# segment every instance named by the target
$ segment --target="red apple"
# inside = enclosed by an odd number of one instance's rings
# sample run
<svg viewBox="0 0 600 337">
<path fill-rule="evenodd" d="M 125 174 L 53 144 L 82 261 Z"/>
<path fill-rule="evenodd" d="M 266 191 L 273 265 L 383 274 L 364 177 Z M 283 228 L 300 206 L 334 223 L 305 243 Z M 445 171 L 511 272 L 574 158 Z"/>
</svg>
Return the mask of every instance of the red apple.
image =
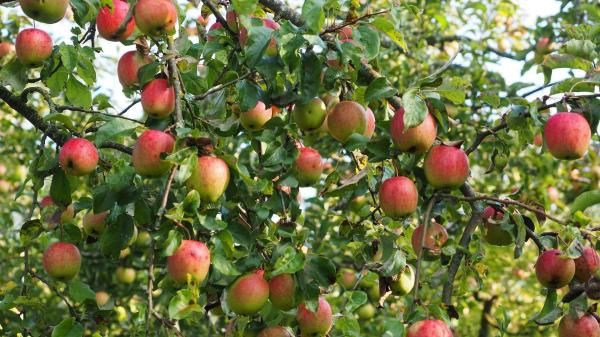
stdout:
<svg viewBox="0 0 600 337">
<path fill-rule="evenodd" d="M 587 313 L 579 318 L 572 317 L 570 314 L 565 315 L 561 320 L 559 326 L 559 337 L 600 337 L 600 326 L 598 322 L 595 317 Z"/>
<path fill-rule="evenodd" d="M 579 258 L 575 259 L 575 276 L 579 281 L 583 283 L 589 280 L 594 273 L 600 269 L 600 257 L 594 248 L 590 247 L 584 247 L 582 254 Z"/>
<path fill-rule="evenodd" d="M 179 283 L 184 283 L 188 282 L 188 276 L 191 281 L 197 282 L 198 284 L 202 283 L 208 274 L 210 265 L 210 251 L 204 243 L 192 240 L 183 240 L 181 244 L 174 254 L 168 257 L 167 264 L 168 273 L 173 280 Z"/>
<path fill-rule="evenodd" d="M 400 176 L 387 179 L 383 182 L 380 188 L 379 194 L 380 206 L 384 213 L 388 216 L 394 218 L 399 218 L 413 213 L 417 209 L 418 199 L 418 191 L 413 181 L 406 177 Z"/>
<path fill-rule="evenodd" d="M 534 136 L 534 145 L 538 147 L 541 147 L 543 144 L 543 138 L 542 134 L 539 133 Z"/>
<path fill-rule="evenodd" d="M 439 320 L 423 320 L 412 324 L 408 329 L 407 333 L 407 337 L 453 337 L 452 331 L 450 329 L 443 321 Z"/>
<path fill-rule="evenodd" d="M 548 119 L 544 129 L 544 141 L 550 153 L 557 159 L 577 159 L 583 157 L 590 144 L 591 138 L 591 131 L 589 123 L 581 114 L 569 112 L 559 112 Z"/>
<path fill-rule="evenodd" d="M 295 300 L 296 284 L 294 279 L 291 274 L 283 274 L 272 277 L 269 283 L 269 297 L 272 304 L 277 308 L 281 310 L 286 311 L 292 309 L 295 305 Z"/>
<path fill-rule="evenodd" d="M 365 110 L 366 115 L 367 119 L 367 125 L 363 135 L 367 137 L 367 138 L 371 138 L 373 135 L 375 131 L 375 117 L 373 112 L 368 106 Z"/>
<path fill-rule="evenodd" d="M 87 213 L 83 218 L 82 224 L 85 231 L 88 235 L 97 236 L 104 232 L 106 225 L 106 219 L 109 214 L 109 211 L 106 211 L 96 214 L 92 212 Z"/>
<path fill-rule="evenodd" d="M 351 26 L 346 26 L 342 28 L 341 28 L 338 33 L 338 38 L 341 40 L 347 40 L 352 38 L 353 30 Z"/>
<path fill-rule="evenodd" d="M 127 1 L 121 0 L 112 0 L 112 8 L 109 6 L 103 6 L 99 11 L 96 20 L 98 34 L 109 41 L 124 41 L 132 34 L 135 28 L 134 20 L 131 17 L 125 28 L 118 36 L 116 34 L 119 27 L 126 18 L 129 10 L 129 5 Z"/>
<path fill-rule="evenodd" d="M 117 68 L 117 72 L 119 80 L 123 87 L 128 87 L 139 84 L 138 73 L 139 69 L 143 66 L 152 62 L 153 58 L 148 55 L 146 55 L 137 50 L 133 50 L 125 53 L 121 56 L 118 62 Z"/>
<path fill-rule="evenodd" d="M 272 327 L 268 327 L 262 330 L 257 336 L 258 337 L 294 337 L 292 333 L 286 328 L 279 326 L 274 326 Z"/>
<path fill-rule="evenodd" d="M 256 131 L 262 129 L 264 125 L 272 118 L 272 113 L 270 109 L 266 109 L 265 103 L 258 101 L 255 107 L 247 111 L 240 113 L 239 120 L 241 125 L 247 130 L 252 131 Z"/>
<path fill-rule="evenodd" d="M 318 302 L 317 311 L 315 312 L 310 311 L 303 303 L 298 306 L 297 315 L 296 317 L 301 331 L 302 336 L 312 336 L 316 335 L 320 336 L 324 336 L 330 331 L 333 324 L 333 316 L 331 307 L 327 300 L 321 297 Z"/>
<path fill-rule="evenodd" d="M 219 158 L 208 156 L 199 156 L 196 168 L 192 170 L 192 174 L 186 183 L 189 188 L 192 188 L 198 191 L 202 200 L 215 203 L 226 190 L 230 179 L 230 172 L 226 162 Z"/>
<path fill-rule="evenodd" d="M 226 301 L 230 310 L 239 315 L 251 315 L 257 313 L 266 303 L 269 297 L 269 285 L 264 278 L 264 270 L 258 270 L 253 273 L 247 274 L 238 278 L 229 288 L 226 295 Z"/>
<path fill-rule="evenodd" d="M 44 253 L 43 258 L 43 265 L 45 270 L 52 278 L 63 281 L 67 281 L 73 279 L 79 272 L 81 265 L 81 256 L 78 248 L 73 244 L 65 242 L 56 242 L 49 246 Z"/>
<path fill-rule="evenodd" d="M 323 171 L 323 164 L 322 159 L 318 151 L 309 147 L 299 148 L 299 155 L 295 161 L 293 171 L 294 169 L 295 176 L 301 186 L 307 186 L 312 185 L 318 182 Z"/>
<path fill-rule="evenodd" d="M 83 176 L 95 171 L 99 159 L 97 149 L 92 143 L 85 139 L 81 138 L 72 138 L 65 142 L 60 150 L 58 160 L 60 165 L 67 174 L 75 176 Z"/>
<path fill-rule="evenodd" d="M 16 39 L 15 46 L 17 59 L 24 65 L 28 67 L 39 67 L 47 59 L 52 55 L 53 43 L 52 39 L 48 33 L 40 29 L 34 28 L 28 28 L 19 32 Z"/>
<path fill-rule="evenodd" d="M 26 15 L 35 20 L 44 23 L 51 24 L 60 21 L 65 15 L 69 4 L 69 0 L 19 0 L 20 7 Z"/>
<path fill-rule="evenodd" d="M 425 120 L 417 126 L 404 130 L 404 108 L 399 108 L 396 112 L 392 120 L 390 128 L 390 133 L 394 144 L 401 152 L 413 152 L 421 154 L 426 152 L 434 143 L 437 133 L 437 128 L 435 120 L 431 114 L 427 113 Z"/>
<path fill-rule="evenodd" d="M 555 289 L 561 288 L 568 284 L 573 278 L 575 274 L 575 263 L 573 260 L 563 256 L 561 250 L 553 249 L 544 252 L 539 256 L 535 266 L 536 275 L 539 282 L 545 287 Z"/>
<path fill-rule="evenodd" d="M 3 41 L 1 42 L 0 43 L 0 59 L 1 59 L 9 54 L 14 50 L 14 46 L 12 43 L 4 41 Z"/>
<path fill-rule="evenodd" d="M 175 4 L 170 0 L 138 0 L 135 8 L 134 15 L 135 22 L 137 26 L 143 33 L 154 36 L 171 35 L 175 33 L 178 13 Z"/>
<path fill-rule="evenodd" d="M 427 254 L 426 257 L 435 257 L 440 255 L 442 246 L 444 245 L 448 238 L 447 230 L 441 225 L 436 222 L 432 222 L 428 227 L 425 236 L 423 251 Z M 411 238 L 411 241 L 413 249 L 418 256 L 421 249 L 421 237 L 424 229 L 424 225 L 419 225 L 414 231 Z"/>
<path fill-rule="evenodd" d="M 173 87 L 169 83 L 167 79 L 161 78 L 153 79 L 145 85 L 141 93 L 141 103 L 143 108 L 146 113 L 155 118 L 164 118 L 170 115 L 175 109 L 175 92 Z M 167 0 L 158 0 L 162 2 Z"/>
<path fill-rule="evenodd" d="M 438 145 L 431 148 L 424 160 L 424 165 L 425 176 L 430 185 L 436 188 L 457 188 L 466 182 L 469 174 L 469 161 L 464 151 L 459 148 L 445 145 Z"/>
<path fill-rule="evenodd" d="M 341 142 L 345 142 L 353 133 L 364 134 L 368 123 L 366 111 L 360 104 L 352 101 L 342 101 L 334 106 L 328 115 L 327 120 L 328 129 L 332 137 Z"/>
<path fill-rule="evenodd" d="M 133 149 L 132 158 L 133 165 L 137 173 L 144 176 L 155 177 L 161 176 L 168 171 L 171 166 L 171 164 L 161 158 L 161 155 L 167 154 L 172 152 L 175 144 L 175 139 L 170 135 L 164 132 L 156 130 L 146 130 L 138 139 Z"/>
</svg>

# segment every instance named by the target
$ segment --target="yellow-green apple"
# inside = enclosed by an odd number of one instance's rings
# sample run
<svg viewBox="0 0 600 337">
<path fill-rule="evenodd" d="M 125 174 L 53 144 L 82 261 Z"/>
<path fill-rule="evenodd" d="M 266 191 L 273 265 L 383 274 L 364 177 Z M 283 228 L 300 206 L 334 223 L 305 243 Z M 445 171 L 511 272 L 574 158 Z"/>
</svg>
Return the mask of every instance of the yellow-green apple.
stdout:
<svg viewBox="0 0 600 337">
<path fill-rule="evenodd" d="M 337 281 L 344 289 L 349 290 L 353 289 L 358 279 L 356 275 L 356 271 L 352 269 L 348 268 L 341 268 L 338 272 L 337 277 Z"/>
<path fill-rule="evenodd" d="M 16 57 L 21 63 L 27 67 L 39 67 L 47 59 L 52 55 L 53 43 L 52 39 L 48 33 L 40 29 L 34 28 L 28 28 L 19 32 L 16 38 L 15 45 Z"/>
<path fill-rule="evenodd" d="M 129 51 L 123 54 L 120 58 L 117 65 L 117 73 L 119 80 L 123 87 L 130 87 L 139 84 L 138 72 L 141 67 L 152 62 L 152 58 L 148 55 L 143 53 L 138 50 L 132 50 L 134 51 Z"/>
<path fill-rule="evenodd" d="M 441 320 L 424 320 L 413 323 L 408 329 L 406 337 L 453 337 L 453 334 L 449 327 Z"/>
<path fill-rule="evenodd" d="M 371 319 L 375 316 L 376 312 L 376 308 L 370 303 L 366 303 L 357 309 L 356 313 L 357 313 L 359 319 L 362 320 L 367 320 Z"/>
<path fill-rule="evenodd" d="M 192 174 L 186 182 L 187 186 L 198 191 L 202 200 L 210 202 L 216 202 L 226 190 L 230 179 L 230 172 L 226 162 L 219 158 L 210 156 L 199 156 L 196 167 L 192 169 Z"/>
<path fill-rule="evenodd" d="M 161 176 L 168 171 L 171 166 L 171 164 L 160 157 L 172 152 L 175 144 L 175 140 L 170 134 L 157 130 L 145 130 L 138 139 L 133 149 L 132 156 L 132 162 L 136 172 L 142 176 L 155 177 Z"/>
<path fill-rule="evenodd" d="M 296 103 L 292 111 L 293 116 L 294 120 L 300 129 L 306 131 L 310 131 L 318 129 L 323 123 L 327 115 L 326 108 L 325 104 L 320 98 L 316 97 L 304 103 Z"/>
<path fill-rule="evenodd" d="M 138 0 L 134 12 L 135 25 L 144 33 L 152 36 L 171 35 L 176 32 L 175 31 L 178 13 L 175 4 L 170 0 Z"/>
<path fill-rule="evenodd" d="M 152 239 L 150 234 L 149 232 L 144 230 L 140 230 L 136 238 L 136 240 L 134 244 L 138 247 L 142 247 L 140 248 L 146 247 L 150 244 Z"/>
<path fill-rule="evenodd" d="M 567 112 L 559 112 L 548 119 L 544 128 L 544 139 L 546 146 L 551 154 L 558 159 L 577 159 L 583 157 L 589 146 L 591 139 L 591 131 L 590 126 L 586 119 L 579 113 Z"/>
<path fill-rule="evenodd" d="M 328 129 L 332 137 L 341 142 L 345 142 L 353 133 L 363 134 L 367 128 L 367 117 L 365 109 L 358 103 L 351 101 L 342 101 L 335 105 L 329 113 L 327 117 L 327 123 Z"/>
<path fill-rule="evenodd" d="M 286 311 L 291 309 L 295 307 L 295 302 L 296 284 L 294 279 L 291 274 L 281 274 L 271 278 L 269 281 L 269 298 L 272 304 L 277 308 L 281 310 Z"/>
<path fill-rule="evenodd" d="M 266 303 L 269 297 L 269 284 L 264 278 L 264 270 L 258 270 L 240 277 L 227 289 L 226 300 L 227 304 L 230 310 L 235 313 L 241 315 L 251 315 L 257 313 Z"/>
<path fill-rule="evenodd" d="M 109 214 L 109 211 L 106 211 L 95 214 L 91 211 L 84 216 L 82 221 L 83 227 L 85 231 L 88 235 L 94 236 L 98 236 L 105 231 L 106 224 L 106 219 Z"/>
<path fill-rule="evenodd" d="M 64 17 L 69 4 L 69 0 L 19 0 L 19 3 L 24 13 L 29 17 L 37 21 L 48 24 L 56 23 Z"/>
<path fill-rule="evenodd" d="M 188 279 L 198 284 L 202 283 L 208 274 L 210 265 L 210 252 L 206 245 L 202 242 L 191 240 L 183 240 L 178 248 L 172 255 L 167 258 L 167 269 L 170 276 L 175 282 L 182 283 L 188 282 Z"/>
<path fill-rule="evenodd" d="M 442 247 L 448 239 L 448 235 L 446 230 L 443 226 L 436 222 L 433 222 L 429 224 L 425 233 L 425 238 L 423 247 L 424 257 L 429 258 L 434 258 L 440 255 Z M 412 247 L 417 256 L 421 253 L 421 239 L 424 229 L 424 225 L 419 225 L 414 231 L 411 238 Z"/>
<path fill-rule="evenodd" d="M 600 268 L 600 257 L 594 248 L 590 247 L 584 247 L 581 256 L 575 260 L 575 276 L 581 283 L 588 281 Z"/>
<path fill-rule="evenodd" d="M 399 108 L 396 112 L 392 120 L 390 128 L 390 134 L 393 142 L 396 148 L 403 152 L 413 152 L 421 154 L 430 149 L 434 142 L 437 134 L 437 128 L 436 123 L 432 115 L 428 112 L 423 122 L 417 126 L 405 130 L 404 123 L 404 114 L 405 110 L 403 108 Z"/>
<path fill-rule="evenodd" d="M 559 324 L 559 337 L 600 337 L 600 326 L 598 322 L 595 317 L 590 314 L 586 313 L 582 316 L 578 318 L 573 316 L 569 313 L 562 318 Z"/>
<path fill-rule="evenodd" d="M 296 317 L 302 336 L 324 336 L 330 331 L 333 324 L 333 318 L 331 306 L 325 298 L 320 297 L 318 303 L 316 312 L 310 311 L 303 303 L 298 306 L 297 315 Z"/>
<path fill-rule="evenodd" d="M 127 1 L 121 0 L 112 0 L 112 6 L 106 5 L 102 6 L 99 11 L 96 20 L 98 34 L 109 41 L 124 41 L 132 34 L 135 28 L 135 24 L 133 18 L 129 18 L 124 30 L 117 35 L 117 32 L 120 26 L 126 18 L 130 7 Z"/>
<path fill-rule="evenodd" d="M 57 242 L 50 245 L 43 254 L 43 265 L 46 273 L 55 279 L 63 281 L 68 281 L 74 278 L 78 273 L 81 267 L 81 256 L 78 248 L 73 244 L 65 242 Z"/>
<path fill-rule="evenodd" d="M 110 295 L 107 292 L 103 291 L 97 291 L 95 295 L 97 305 L 99 308 L 103 307 L 107 304 L 110 299 Z"/>
<path fill-rule="evenodd" d="M 309 147 L 301 147 L 299 150 L 299 156 L 295 159 L 293 170 L 296 178 L 301 186 L 307 186 L 312 185 L 318 182 L 323 171 L 323 164 L 322 159 L 318 151 Z"/>
<path fill-rule="evenodd" d="M 491 206 L 487 206 L 484 210 L 482 217 L 483 222 L 485 229 L 484 237 L 487 242 L 493 245 L 504 246 L 509 245 L 513 243 L 513 238 L 510 232 L 502 228 L 501 223 L 504 217 L 504 211 L 498 210 Z"/>
<path fill-rule="evenodd" d="M 569 283 L 573 278 L 575 274 L 575 262 L 571 259 L 563 255 L 561 251 L 557 249 L 552 249 L 543 252 L 538 258 L 535 267 L 536 275 L 539 282 L 545 287 L 553 289 L 558 289 L 563 287 Z"/>
<path fill-rule="evenodd" d="M 431 186 L 438 189 L 445 188 L 457 188 L 465 183 L 469 174 L 469 161 L 464 151 L 456 147 L 444 145 L 437 145 L 432 147 L 426 156 L 423 165 L 426 179 Z"/>
<path fill-rule="evenodd" d="M 395 278 L 391 284 L 391 288 L 395 294 L 400 295 L 405 295 L 409 293 L 413 289 L 415 282 L 415 275 L 414 270 L 412 266 L 407 264 L 399 274 Z"/>
<path fill-rule="evenodd" d="M 262 330 L 261 331 L 257 336 L 258 337 L 294 337 L 293 335 L 288 329 L 281 326 L 274 326 L 272 327 L 268 327 Z"/>
<path fill-rule="evenodd" d="M 380 187 L 379 194 L 380 207 L 387 216 L 394 218 L 400 218 L 413 213 L 417 209 L 418 201 L 418 192 L 416 187 L 412 180 L 403 176 L 397 176 L 385 180 Z"/>
<path fill-rule="evenodd" d="M 170 85 L 167 79 L 162 78 L 158 78 L 152 80 L 145 85 L 144 86 L 141 93 L 141 103 L 144 111 L 149 115 L 155 118 L 164 118 L 170 115 L 175 109 L 175 92 L 173 86 Z M 158 0 L 162 2 L 167 0 Z"/>
<path fill-rule="evenodd" d="M 93 143 L 83 138 L 72 138 L 65 142 L 59 151 L 58 162 L 66 174 L 74 176 L 83 176 L 95 171 L 99 159 L 97 150 Z"/>
<path fill-rule="evenodd" d="M 135 280 L 136 273 L 135 269 L 129 267 L 125 267 L 119 266 L 116 270 L 116 278 L 120 283 L 129 284 L 133 283 Z"/>
<path fill-rule="evenodd" d="M 239 120 L 242 126 L 246 129 L 250 131 L 256 131 L 262 129 L 265 123 L 267 123 L 272 117 L 272 113 L 271 109 L 267 109 L 264 103 L 260 101 L 258 101 L 255 107 L 247 111 L 240 113 Z"/>
</svg>

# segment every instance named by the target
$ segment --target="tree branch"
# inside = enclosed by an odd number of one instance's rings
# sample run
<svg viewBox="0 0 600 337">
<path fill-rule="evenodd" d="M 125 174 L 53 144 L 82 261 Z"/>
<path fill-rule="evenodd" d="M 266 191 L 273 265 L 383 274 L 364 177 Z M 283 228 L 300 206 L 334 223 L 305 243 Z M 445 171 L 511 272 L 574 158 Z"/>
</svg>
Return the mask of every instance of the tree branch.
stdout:
<svg viewBox="0 0 600 337">
<path fill-rule="evenodd" d="M 274 12 L 278 16 L 279 16 L 288 20 L 295 25 L 299 27 L 304 26 L 304 21 L 300 14 L 299 14 L 294 10 L 288 7 L 284 2 L 277 0 L 259 0 L 260 3 Z"/>
<path fill-rule="evenodd" d="M 418 304 L 419 304 L 419 296 L 420 282 L 422 259 L 423 261 L 424 247 L 425 243 L 428 229 L 431 221 L 431 211 L 438 197 L 434 194 L 429 201 L 426 208 L 423 218 L 423 230 L 419 239 L 420 244 L 420 248 L 417 254 L 417 260 L 415 268 L 415 278 L 413 294 L 413 303 L 412 308 Z"/>
<path fill-rule="evenodd" d="M 387 10 L 383 10 L 376 12 L 372 13 L 368 13 L 356 18 L 339 25 L 336 25 L 322 31 L 319 35 L 322 36 L 331 33 L 333 33 L 347 26 L 350 26 L 362 20 L 367 19 L 371 17 L 387 13 L 391 10 L 389 9 L 385 9 Z"/>
<path fill-rule="evenodd" d="M 204 93 L 197 95 L 192 99 L 196 100 L 202 100 L 209 96 L 210 95 L 236 83 L 239 81 L 244 79 L 252 75 L 252 71 L 239 77 L 238 78 L 222 84 L 220 84 L 208 90 Z"/>
<path fill-rule="evenodd" d="M 179 80 L 177 65 L 175 59 L 177 51 L 175 50 L 174 45 L 173 36 L 169 36 L 167 40 L 168 48 L 171 54 L 168 61 L 169 66 L 170 80 L 173 85 L 175 93 L 175 109 L 176 127 L 184 127 L 184 122 L 182 113 L 180 97 L 181 92 L 181 84 Z"/>
<path fill-rule="evenodd" d="M 72 306 L 66 298 L 57 288 L 52 285 L 42 277 L 31 270 L 29 270 L 29 274 L 43 283 L 52 291 L 59 297 L 60 297 L 67 307 L 71 316 L 75 318 L 77 320 L 79 320 L 79 317 L 73 306 Z"/>
<path fill-rule="evenodd" d="M 238 39 L 238 34 L 235 33 L 229 25 L 225 18 L 223 17 L 219 11 L 210 0 L 201 0 L 210 10 L 213 14 L 218 22 L 227 30 L 232 37 L 236 40 Z"/>
</svg>

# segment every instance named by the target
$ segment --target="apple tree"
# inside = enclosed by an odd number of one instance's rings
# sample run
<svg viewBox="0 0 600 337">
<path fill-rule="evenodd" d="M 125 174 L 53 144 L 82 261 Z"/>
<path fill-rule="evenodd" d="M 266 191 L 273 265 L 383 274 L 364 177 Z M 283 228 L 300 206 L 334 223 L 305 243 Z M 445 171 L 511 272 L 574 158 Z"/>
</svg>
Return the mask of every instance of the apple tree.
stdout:
<svg viewBox="0 0 600 337">
<path fill-rule="evenodd" d="M 600 168 L 598 126 L 600 118 L 600 8 L 595 0 L 561 1 L 559 13 L 526 25 L 518 0 L 448 1 L 328 1 L 234 0 L 230 1 L 114 0 L 0 0 L 0 225 L 0 331 L 3 336 L 386 336 L 390 337 L 525 336 L 600 337 L 596 300 L 600 299 L 600 257 L 596 251 L 600 229 Z M 543 79 L 542 86 L 513 79 L 531 73 Z"/>
</svg>

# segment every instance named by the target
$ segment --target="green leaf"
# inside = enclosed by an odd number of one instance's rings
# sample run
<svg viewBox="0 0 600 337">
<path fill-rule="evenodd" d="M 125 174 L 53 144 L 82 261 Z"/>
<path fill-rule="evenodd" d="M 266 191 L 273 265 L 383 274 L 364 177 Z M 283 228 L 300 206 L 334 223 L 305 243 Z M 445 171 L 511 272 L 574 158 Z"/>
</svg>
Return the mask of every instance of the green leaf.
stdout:
<svg viewBox="0 0 600 337">
<path fill-rule="evenodd" d="M 236 13 L 239 15 L 247 15 L 252 14 L 255 10 L 258 0 L 233 0 L 232 3 Z"/>
<path fill-rule="evenodd" d="M 334 263 L 329 259 L 325 257 L 319 256 L 311 256 L 306 263 L 304 271 L 305 275 L 310 279 L 314 280 L 317 284 L 321 286 L 326 287 L 332 284 L 336 281 L 336 268 Z"/>
<path fill-rule="evenodd" d="M 388 19 L 382 16 L 378 16 L 376 19 L 371 22 L 371 26 L 372 25 L 380 31 L 387 35 L 390 39 L 405 51 L 408 51 L 407 45 L 405 41 L 402 33 L 396 30 L 392 22 Z"/>
<path fill-rule="evenodd" d="M 74 14 L 74 18 L 77 23 L 80 27 L 84 27 L 86 23 L 90 22 L 96 18 L 98 10 L 97 7 L 88 0 L 71 0 L 70 4 Z"/>
<path fill-rule="evenodd" d="M 242 274 L 232 263 L 232 262 L 222 255 L 217 253 L 211 259 L 211 265 L 220 273 L 227 276 L 237 276 Z"/>
<path fill-rule="evenodd" d="M 106 123 L 99 128 L 96 134 L 95 144 L 99 146 L 108 140 L 113 140 L 117 137 L 129 135 L 133 135 L 134 130 L 139 124 L 134 122 L 117 118 L 113 118 L 107 123 Z"/>
<path fill-rule="evenodd" d="M 367 295 L 365 292 L 361 291 L 346 291 L 342 294 L 347 300 L 344 308 L 346 312 L 353 312 L 364 304 L 367 303 L 368 299 Z"/>
<path fill-rule="evenodd" d="M 420 125 L 424 120 L 426 116 L 428 111 L 427 106 L 425 102 L 419 95 L 416 89 L 409 89 L 402 97 L 402 102 L 405 112 L 403 117 L 404 119 L 404 126 L 405 130 Z"/>
<path fill-rule="evenodd" d="M 183 238 L 181 234 L 178 231 L 174 230 L 170 230 L 167 239 L 163 242 L 162 249 L 162 256 L 164 257 L 173 255 L 175 252 L 179 247 Z"/>
<path fill-rule="evenodd" d="M 66 86 L 66 90 L 65 94 L 69 102 L 74 105 L 79 106 L 86 109 L 90 107 L 92 102 L 92 98 L 91 91 L 84 84 L 80 82 L 71 74 L 67 82 Z"/>
<path fill-rule="evenodd" d="M 15 90 L 20 91 L 24 89 L 27 84 L 27 70 L 22 64 L 22 63 L 15 58 L 12 62 L 4 66 L 0 67 L 0 83 L 11 86 Z"/>
<path fill-rule="evenodd" d="M 156 61 L 151 63 L 144 65 L 138 69 L 138 74 L 139 84 L 141 88 L 147 83 L 154 78 L 159 69 L 160 65 L 160 63 Z"/>
<path fill-rule="evenodd" d="M 269 44 L 271 40 L 273 34 L 273 30 L 262 25 L 262 20 L 259 26 L 251 26 L 248 30 L 248 43 L 246 47 L 246 62 L 249 67 L 254 67 L 262 57 L 265 50 Z"/>
<path fill-rule="evenodd" d="M 303 269 L 305 259 L 303 254 L 299 252 L 291 246 L 285 246 L 282 253 L 277 259 L 273 267 L 274 269 L 271 273 L 272 276 L 276 276 L 282 274 L 292 274 Z"/>
<path fill-rule="evenodd" d="M 82 325 L 73 318 L 71 317 L 66 319 L 61 322 L 54 328 L 52 332 L 51 337 L 79 337 L 83 336 L 84 329 Z"/>
<path fill-rule="evenodd" d="M 72 281 L 68 285 L 69 296 L 77 302 L 82 302 L 86 300 L 86 299 L 93 300 L 96 298 L 95 293 L 88 285 L 77 279 Z"/>
<path fill-rule="evenodd" d="M 305 0 L 302 9 L 302 16 L 305 21 L 305 25 L 308 29 L 309 32 L 316 34 L 321 32 L 323 26 L 325 21 L 325 14 L 322 7 L 326 4 L 324 0 Z"/>
<path fill-rule="evenodd" d="M 244 80 L 239 82 L 236 86 L 236 88 L 239 94 L 240 102 L 240 111 L 247 111 L 256 106 L 258 99 L 259 101 L 261 91 L 259 87 L 254 83 L 249 81 Z"/>
<path fill-rule="evenodd" d="M 551 54 L 545 56 L 542 64 L 545 68 L 552 69 L 566 68 L 573 69 L 580 69 L 586 71 L 590 70 L 593 66 L 592 62 L 572 55 L 560 54 Z"/>
<path fill-rule="evenodd" d="M 67 81 L 69 77 L 69 73 L 64 67 L 60 66 L 57 71 L 56 71 L 46 79 L 46 84 L 50 90 L 51 96 L 58 96 L 64 89 L 66 85 Z"/>
<path fill-rule="evenodd" d="M 594 206 L 592 205 L 600 204 L 600 190 L 594 190 L 588 191 L 583 193 L 576 197 L 569 207 L 570 213 L 571 215 L 578 211 L 583 211 L 589 207 Z"/>
<path fill-rule="evenodd" d="M 45 231 L 39 219 L 34 219 L 26 222 L 22 225 L 19 234 L 20 239 L 22 243 L 26 245 Z"/>
<path fill-rule="evenodd" d="M 54 174 L 52 180 L 50 188 L 50 195 L 55 203 L 60 206 L 66 207 L 72 202 L 71 195 L 71 189 L 69 181 L 66 175 L 62 169 L 57 169 Z"/>
<path fill-rule="evenodd" d="M 196 303 L 196 298 L 191 290 L 187 289 L 184 289 L 177 291 L 176 295 L 172 297 L 169 303 L 168 309 L 169 317 L 176 320 L 183 319 L 190 317 L 193 313 L 203 313 L 204 309 L 200 305 Z"/>
<path fill-rule="evenodd" d="M 363 56 L 368 60 L 371 60 L 379 55 L 380 47 L 380 37 L 378 33 L 372 29 L 367 25 L 361 25 L 357 28 L 359 33 L 358 41 L 365 47 Z"/>
<path fill-rule="evenodd" d="M 350 337 L 360 337 L 361 335 L 359 322 L 355 318 L 351 317 L 345 317 L 335 320 L 335 329 L 340 332 L 341 336 Z"/>
<path fill-rule="evenodd" d="M 558 305 L 558 300 L 557 291 L 554 289 L 546 289 L 547 293 L 545 302 L 543 307 L 541 311 L 535 315 L 532 319 L 536 324 L 541 325 L 550 325 L 554 323 L 557 319 L 561 317 L 563 313 L 562 309 Z"/>
<path fill-rule="evenodd" d="M 101 248 L 102 254 L 113 257 L 118 257 L 121 250 L 127 247 L 128 243 L 133 236 L 134 230 L 134 226 L 133 217 L 127 214 L 120 214 L 114 222 L 109 224 L 108 228 L 103 233 L 100 239 Z"/>
<path fill-rule="evenodd" d="M 58 47 L 58 52 L 63 65 L 68 72 L 73 72 L 77 63 L 78 54 L 75 46 L 62 43 Z"/>
<path fill-rule="evenodd" d="M 303 55 L 302 60 L 300 79 L 300 92 L 302 101 L 307 101 L 313 97 L 317 96 L 320 86 L 321 80 L 321 63 L 318 57 L 314 53 L 310 52 Z"/>
<path fill-rule="evenodd" d="M 365 101 L 370 102 L 385 98 L 393 97 L 397 92 L 397 90 L 390 86 L 387 81 L 385 77 L 379 77 L 372 81 L 367 88 L 365 94 Z"/>
</svg>

